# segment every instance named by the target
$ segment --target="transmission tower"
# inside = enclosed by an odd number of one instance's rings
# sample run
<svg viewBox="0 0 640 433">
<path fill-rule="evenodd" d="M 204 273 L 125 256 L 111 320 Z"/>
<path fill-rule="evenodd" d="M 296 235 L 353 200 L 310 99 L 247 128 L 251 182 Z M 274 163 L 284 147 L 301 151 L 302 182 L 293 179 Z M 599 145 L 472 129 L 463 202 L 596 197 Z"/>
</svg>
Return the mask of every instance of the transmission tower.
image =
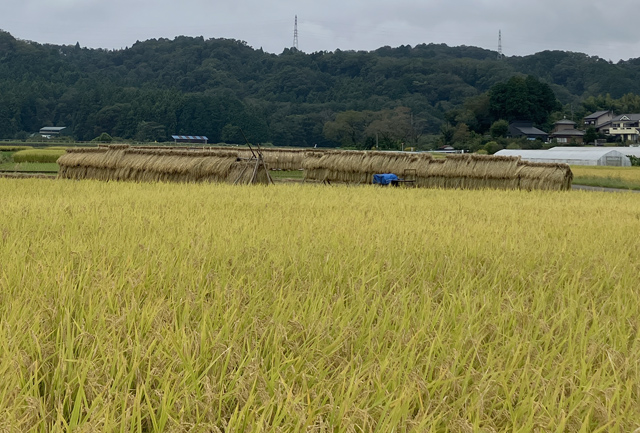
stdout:
<svg viewBox="0 0 640 433">
<path fill-rule="evenodd" d="M 292 47 L 296 50 L 298 50 L 298 36 L 297 19 L 297 15 L 295 15 L 294 34 L 293 41 L 293 45 Z"/>
<path fill-rule="evenodd" d="M 502 45 L 501 30 L 499 30 L 498 49 L 498 60 L 499 60 L 503 58 Z"/>
</svg>

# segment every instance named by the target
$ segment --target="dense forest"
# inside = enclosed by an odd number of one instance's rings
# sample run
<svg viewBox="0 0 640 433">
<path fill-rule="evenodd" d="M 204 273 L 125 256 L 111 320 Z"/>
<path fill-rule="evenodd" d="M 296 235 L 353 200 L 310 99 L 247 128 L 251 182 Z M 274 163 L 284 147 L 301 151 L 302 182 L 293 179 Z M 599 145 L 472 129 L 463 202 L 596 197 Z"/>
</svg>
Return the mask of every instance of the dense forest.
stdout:
<svg viewBox="0 0 640 433">
<path fill-rule="evenodd" d="M 207 135 L 211 142 L 242 142 L 241 129 L 252 141 L 285 146 L 373 146 L 375 136 L 381 146 L 416 145 L 433 136 L 458 137 L 487 133 L 494 124 L 507 116 L 494 103 L 506 83 L 517 84 L 555 98 L 537 123 L 543 126 L 560 116 L 578 119 L 590 110 L 614 108 L 614 104 L 640 108 L 640 59 L 612 63 L 603 59 L 572 52 L 545 51 L 531 56 L 498 58 L 497 52 L 468 46 L 451 47 L 441 44 L 423 44 L 415 46 L 383 47 L 371 52 L 340 51 L 307 53 L 287 48 L 280 54 L 270 54 L 237 40 L 182 37 L 136 42 L 132 47 L 120 50 L 89 49 L 78 46 L 58 46 L 14 39 L 9 33 L 0 31 L 0 138 L 24 139 L 44 126 L 67 126 L 75 140 L 88 141 L 104 133 L 114 137 L 143 141 L 168 141 L 172 134 Z"/>
</svg>

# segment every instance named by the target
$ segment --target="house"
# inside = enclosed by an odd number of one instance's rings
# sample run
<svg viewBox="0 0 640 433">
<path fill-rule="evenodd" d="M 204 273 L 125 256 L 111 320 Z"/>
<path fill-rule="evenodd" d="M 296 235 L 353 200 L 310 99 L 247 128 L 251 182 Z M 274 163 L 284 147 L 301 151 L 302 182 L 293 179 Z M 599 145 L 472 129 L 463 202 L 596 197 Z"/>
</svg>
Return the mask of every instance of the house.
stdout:
<svg viewBox="0 0 640 433">
<path fill-rule="evenodd" d="M 609 110 L 610 111 L 598 111 L 593 113 L 589 115 L 584 118 L 584 128 L 593 127 L 599 132 L 603 129 L 608 129 L 614 116 L 613 111 Z"/>
<path fill-rule="evenodd" d="M 608 134 L 619 138 L 624 142 L 628 142 L 637 143 L 640 137 L 640 114 L 624 114 L 614 117 L 608 130 Z"/>
<path fill-rule="evenodd" d="M 465 153 L 465 151 L 463 150 L 454 148 L 452 145 L 444 145 L 439 147 L 435 150 L 431 150 L 428 152 L 435 153 Z"/>
<path fill-rule="evenodd" d="M 513 121 L 509 126 L 508 132 L 507 136 L 514 138 L 525 137 L 529 140 L 534 140 L 539 139 L 543 141 L 547 141 L 548 137 L 547 133 L 533 126 L 533 122 L 527 121 Z"/>
<path fill-rule="evenodd" d="M 43 137 L 50 138 L 59 136 L 64 135 L 68 135 L 69 133 L 68 129 L 65 127 L 43 127 L 39 130 L 39 134 L 43 136 Z"/>
<path fill-rule="evenodd" d="M 565 143 L 582 144 L 584 140 L 585 131 L 575 129 L 576 123 L 566 118 L 556 122 L 553 131 L 549 134 L 549 138 L 556 141 L 558 143 Z"/>
<path fill-rule="evenodd" d="M 437 151 L 438 150 L 440 152 L 444 152 L 455 153 L 455 149 L 453 146 L 449 145 L 445 145 L 438 147 Z"/>
<path fill-rule="evenodd" d="M 192 143 L 205 144 L 205 146 L 208 142 L 208 138 L 205 136 L 193 136 L 177 135 L 173 135 L 171 136 L 174 141 L 174 143 Z"/>
</svg>

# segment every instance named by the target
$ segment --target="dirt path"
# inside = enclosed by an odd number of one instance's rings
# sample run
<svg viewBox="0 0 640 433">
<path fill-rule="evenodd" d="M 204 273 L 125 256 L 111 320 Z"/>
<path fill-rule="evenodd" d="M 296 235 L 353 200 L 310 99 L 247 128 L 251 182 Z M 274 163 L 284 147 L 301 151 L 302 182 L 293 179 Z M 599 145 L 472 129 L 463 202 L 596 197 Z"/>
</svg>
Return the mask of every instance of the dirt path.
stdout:
<svg viewBox="0 0 640 433">
<path fill-rule="evenodd" d="M 573 190 L 597 191 L 600 192 L 614 192 L 623 193 L 627 192 L 636 193 L 640 193 L 640 190 L 621 189 L 613 188 L 597 187 L 573 184 L 572 187 Z"/>
</svg>

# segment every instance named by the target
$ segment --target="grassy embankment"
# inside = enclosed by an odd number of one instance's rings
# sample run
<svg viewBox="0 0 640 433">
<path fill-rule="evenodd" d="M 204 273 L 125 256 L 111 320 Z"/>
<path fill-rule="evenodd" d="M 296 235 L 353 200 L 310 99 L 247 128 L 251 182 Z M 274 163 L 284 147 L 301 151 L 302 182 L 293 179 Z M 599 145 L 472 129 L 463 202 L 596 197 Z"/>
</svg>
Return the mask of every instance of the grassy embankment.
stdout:
<svg viewBox="0 0 640 433">
<path fill-rule="evenodd" d="M 251 186 L 111 183 L 0 179 L 3 195 L 0 222 L 0 431 L 191 431 L 472 432 L 630 432 L 640 428 L 640 306 L 637 279 L 640 255 L 636 236 L 640 206 L 635 196 L 579 192 L 478 191 L 321 187 L 307 185 Z"/>
</svg>

